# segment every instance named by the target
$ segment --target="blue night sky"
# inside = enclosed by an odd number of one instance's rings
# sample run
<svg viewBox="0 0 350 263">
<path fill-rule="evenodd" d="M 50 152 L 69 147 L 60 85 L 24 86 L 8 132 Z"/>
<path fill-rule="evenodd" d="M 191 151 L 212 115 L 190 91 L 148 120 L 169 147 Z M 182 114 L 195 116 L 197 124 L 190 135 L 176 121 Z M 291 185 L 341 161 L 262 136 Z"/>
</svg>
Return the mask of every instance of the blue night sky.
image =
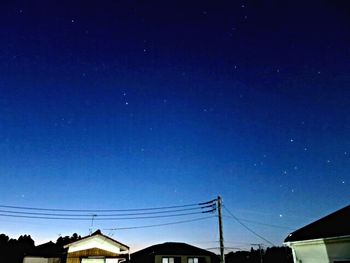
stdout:
<svg viewBox="0 0 350 263">
<path fill-rule="evenodd" d="M 246 220 L 247 226 L 279 246 L 290 231 L 349 204 L 350 192 L 350 72 L 350 5 L 344 1 L 252 1 L 121 1 L 2 1 L 0 5 L 0 201 L 1 205 L 72 209 L 124 209 L 189 204 L 211 200 L 220 194 L 226 207 L 237 217 Z M 165 227 L 134 230 L 102 231 L 131 246 L 133 250 L 159 242 L 184 241 L 204 248 L 217 246 L 218 235 L 217 218 Z M 80 236 L 88 234 L 92 222 L 16 218 L 0 216 L 0 232 L 15 237 L 28 233 L 39 243 L 77 232 Z M 245 247 L 250 243 L 265 242 L 253 235 L 224 213 L 224 237 L 228 246 Z M 119 221 L 95 221 L 93 227 L 103 229 L 162 223 L 192 218 Z"/>
</svg>

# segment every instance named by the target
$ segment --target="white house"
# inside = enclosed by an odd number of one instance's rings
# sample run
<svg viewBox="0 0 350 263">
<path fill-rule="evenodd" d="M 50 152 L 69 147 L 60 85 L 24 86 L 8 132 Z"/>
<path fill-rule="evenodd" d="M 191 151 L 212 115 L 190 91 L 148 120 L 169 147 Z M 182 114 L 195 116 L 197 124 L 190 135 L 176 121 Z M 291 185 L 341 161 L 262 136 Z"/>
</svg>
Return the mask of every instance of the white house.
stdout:
<svg viewBox="0 0 350 263">
<path fill-rule="evenodd" d="M 304 227 L 303 227 L 288 235 L 284 242 L 292 249 L 294 261 L 296 263 L 350 263 L 350 205 L 349 205 Z"/>
<path fill-rule="evenodd" d="M 95 232 L 74 242 L 70 243 L 63 247 L 52 242 L 50 242 L 37 246 L 33 252 L 24 256 L 23 263 L 60 263 L 64 262 L 69 263 L 120 263 L 127 260 L 129 257 L 129 247 L 107 236 L 102 234 L 100 230 Z"/>
<path fill-rule="evenodd" d="M 119 263 L 125 261 L 127 257 L 125 255 L 129 255 L 129 247 L 109 237 L 104 235 L 98 230 L 94 233 L 79 240 L 64 246 L 65 249 L 68 249 L 67 254 L 67 263 Z"/>
<path fill-rule="evenodd" d="M 65 252 L 62 247 L 58 246 L 54 243 L 52 241 L 36 246 L 35 249 L 26 255 L 25 255 L 23 259 L 23 263 L 61 263 L 65 257 Z"/>
</svg>

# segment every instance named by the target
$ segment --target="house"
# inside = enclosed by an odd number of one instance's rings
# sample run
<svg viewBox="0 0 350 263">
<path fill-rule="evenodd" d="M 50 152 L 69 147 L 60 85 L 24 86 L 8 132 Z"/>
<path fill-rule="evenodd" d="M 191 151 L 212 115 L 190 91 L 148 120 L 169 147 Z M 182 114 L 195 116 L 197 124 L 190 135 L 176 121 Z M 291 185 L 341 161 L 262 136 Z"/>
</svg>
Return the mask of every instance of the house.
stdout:
<svg viewBox="0 0 350 263">
<path fill-rule="evenodd" d="M 31 252 L 24 256 L 23 261 L 23 263 L 60 263 L 64 262 L 66 255 L 66 250 L 51 241 L 37 246 Z"/>
<path fill-rule="evenodd" d="M 166 243 L 154 245 L 141 250 L 131 254 L 131 263 L 218 263 L 219 259 L 216 254 L 206 250 L 184 243 L 170 242 L 166 242 Z"/>
<path fill-rule="evenodd" d="M 292 248 L 294 263 L 350 263 L 350 205 L 324 217 L 289 234 L 285 240 L 285 244 Z"/>
<path fill-rule="evenodd" d="M 119 263 L 125 261 L 129 258 L 129 247 L 101 233 L 98 229 L 97 231 L 85 237 L 79 239 L 66 245 L 50 242 L 37 246 L 36 246 L 32 252 L 24 256 L 23 263 Z"/>
<path fill-rule="evenodd" d="M 129 247 L 101 233 L 101 231 L 99 230 L 90 235 L 82 238 L 63 247 L 67 249 L 67 256 L 66 263 L 119 263 L 127 260 L 129 253 Z"/>
</svg>

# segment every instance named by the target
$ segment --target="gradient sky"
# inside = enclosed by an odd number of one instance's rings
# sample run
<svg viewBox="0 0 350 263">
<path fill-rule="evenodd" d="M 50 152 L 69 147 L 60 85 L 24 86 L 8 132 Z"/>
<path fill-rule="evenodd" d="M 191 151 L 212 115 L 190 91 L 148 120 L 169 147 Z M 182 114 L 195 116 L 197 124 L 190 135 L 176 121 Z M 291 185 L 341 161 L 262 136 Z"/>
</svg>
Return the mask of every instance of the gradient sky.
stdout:
<svg viewBox="0 0 350 263">
<path fill-rule="evenodd" d="M 274 1 L 270 0 L 212 1 L 117 1 L 1 1 L 0 8 L 0 201 L 1 205 L 78 209 L 123 209 L 186 204 L 211 200 L 220 194 L 226 207 L 239 218 L 286 227 L 279 228 L 245 221 L 248 227 L 280 246 L 289 232 L 342 207 L 349 204 L 350 166 L 350 5 L 344 1 Z M 218 234 L 216 218 L 201 222 L 151 229 L 104 232 L 136 249 L 159 242 L 184 241 L 204 248 L 217 246 Z M 50 221 L 0 217 L 0 231 L 16 238 L 21 234 L 31 234 L 37 243 L 57 239 L 58 235 L 88 234 L 91 222 Z M 266 243 L 248 232 L 229 217 L 224 217 L 226 246 L 245 247 L 250 243 Z M 95 222 L 93 228 L 108 228 L 168 222 L 173 219 L 138 221 Z"/>
</svg>

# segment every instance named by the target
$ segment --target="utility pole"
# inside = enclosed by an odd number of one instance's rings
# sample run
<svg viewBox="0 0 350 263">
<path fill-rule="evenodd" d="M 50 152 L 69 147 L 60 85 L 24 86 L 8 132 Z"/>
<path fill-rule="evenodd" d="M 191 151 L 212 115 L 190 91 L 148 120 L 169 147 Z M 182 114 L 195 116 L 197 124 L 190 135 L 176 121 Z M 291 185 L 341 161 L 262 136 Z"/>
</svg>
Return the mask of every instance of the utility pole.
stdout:
<svg viewBox="0 0 350 263">
<path fill-rule="evenodd" d="M 263 263 L 263 254 L 262 256 L 263 249 L 262 244 L 258 243 L 260 244 L 250 244 L 253 246 L 258 246 L 260 255 L 260 262 Z"/>
<path fill-rule="evenodd" d="M 261 263 L 263 263 L 262 250 L 262 245 L 260 244 L 257 246 L 259 247 L 260 255 L 260 259 Z"/>
<path fill-rule="evenodd" d="M 222 201 L 221 196 L 218 196 L 217 201 L 218 212 L 219 228 L 220 247 L 220 263 L 225 263 L 224 245 L 223 230 L 222 213 Z"/>
</svg>

